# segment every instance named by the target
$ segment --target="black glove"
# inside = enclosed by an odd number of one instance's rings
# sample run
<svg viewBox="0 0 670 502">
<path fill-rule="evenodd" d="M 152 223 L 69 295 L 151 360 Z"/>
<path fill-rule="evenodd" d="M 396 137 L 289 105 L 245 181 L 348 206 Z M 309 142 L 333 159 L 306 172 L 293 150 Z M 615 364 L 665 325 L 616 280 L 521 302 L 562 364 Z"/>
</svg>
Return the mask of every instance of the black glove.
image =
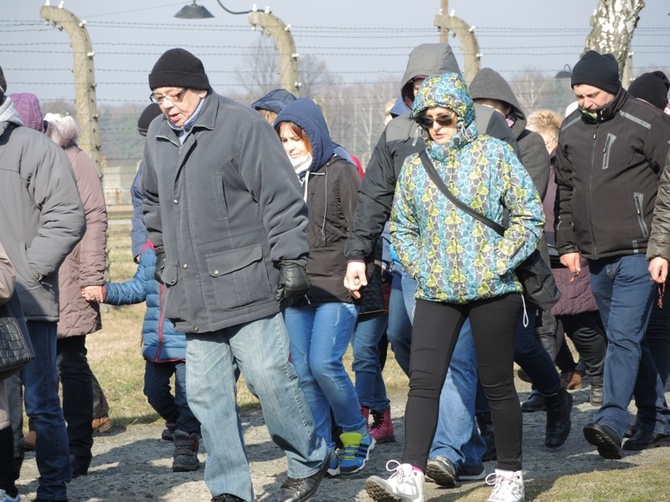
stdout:
<svg viewBox="0 0 670 502">
<path fill-rule="evenodd" d="M 166 263 L 166 259 L 165 254 L 162 247 L 157 247 L 155 251 L 156 253 L 156 264 L 155 266 L 154 277 L 159 283 L 164 284 L 162 276 Z"/>
<path fill-rule="evenodd" d="M 310 289 L 311 285 L 305 267 L 292 262 L 284 261 L 279 263 L 279 277 L 277 290 L 275 294 L 275 298 L 278 302 L 296 296 L 302 296 Z"/>
</svg>

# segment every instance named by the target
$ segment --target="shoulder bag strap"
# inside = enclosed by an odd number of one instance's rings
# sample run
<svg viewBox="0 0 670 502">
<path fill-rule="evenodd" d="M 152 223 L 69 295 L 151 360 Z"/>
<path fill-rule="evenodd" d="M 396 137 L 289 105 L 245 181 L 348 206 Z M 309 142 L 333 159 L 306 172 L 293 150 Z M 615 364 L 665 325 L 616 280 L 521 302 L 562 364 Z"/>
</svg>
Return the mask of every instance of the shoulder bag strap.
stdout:
<svg viewBox="0 0 670 502">
<path fill-rule="evenodd" d="M 460 209 L 496 231 L 500 235 L 504 235 L 504 227 L 479 213 L 460 200 L 454 195 L 451 192 L 437 172 L 425 149 L 423 149 L 420 154 L 421 161 L 430 178 L 445 196 L 455 205 Z"/>
</svg>

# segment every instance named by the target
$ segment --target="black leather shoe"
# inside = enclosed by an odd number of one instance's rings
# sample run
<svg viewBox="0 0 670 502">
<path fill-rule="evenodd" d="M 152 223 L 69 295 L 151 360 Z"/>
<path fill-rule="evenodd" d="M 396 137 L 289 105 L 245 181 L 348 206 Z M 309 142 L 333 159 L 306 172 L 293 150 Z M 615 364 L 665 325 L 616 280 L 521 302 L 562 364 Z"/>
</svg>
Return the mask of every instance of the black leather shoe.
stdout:
<svg viewBox="0 0 670 502">
<path fill-rule="evenodd" d="M 211 499 L 212 502 L 244 502 L 244 500 L 234 495 L 230 494 L 221 494 L 216 496 Z"/>
<path fill-rule="evenodd" d="M 545 445 L 550 448 L 556 448 L 561 446 L 566 440 L 569 435 L 571 428 L 571 413 L 573 398 L 565 389 L 561 388 L 557 394 L 544 397 L 547 411 L 545 441 Z"/>
<path fill-rule="evenodd" d="M 523 412 L 531 412 L 546 411 L 546 406 L 545 397 L 540 394 L 539 392 L 534 390 L 530 393 L 529 399 L 522 403 L 521 408 Z"/>
<path fill-rule="evenodd" d="M 611 427 L 605 424 L 589 423 L 584 427 L 583 432 L 586 440 L 593 445 L 597 446 L 598 452 L 603 458 L 610 459 L 622 459 L 621 448 L 621 440 L 615 430 Z"/>
<path fill-rule="evenodd" d="M 638 430 L 630 439 L 625 442 L 622 449 L 629 451 L 637 451 L 655 447 L 670 446 L 670 435 L 651 432 L 646 432 Z"/>
<path fill-rule="evenodd" d="M 297 479 L 288 477 L 281 486 L 282 489 L 281 502 L 303 502 L 309 500 L 317 490 L 319 485 L 328 469 L 330 465 L 330 455 L 329 455 L 320 470 L 315 474 L 306 478 Z"/>
<path fill-rule="evenodd" d="M 91 457 L 77 456 L 71 455 L 70 460 L 72 472 L 72 477 L 73 479 L 83 475 L 87 475 L 87 472 L 91 461 Z"/>
</svg>

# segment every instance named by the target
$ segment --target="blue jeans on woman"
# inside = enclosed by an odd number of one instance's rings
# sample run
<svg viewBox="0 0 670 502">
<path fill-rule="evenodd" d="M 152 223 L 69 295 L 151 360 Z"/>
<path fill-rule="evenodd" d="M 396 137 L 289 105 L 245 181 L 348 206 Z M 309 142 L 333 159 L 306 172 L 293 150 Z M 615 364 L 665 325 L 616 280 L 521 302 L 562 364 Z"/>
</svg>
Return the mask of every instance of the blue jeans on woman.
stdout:
<svg viewBox="0 0 670 502">
<path fill-rule="evenodd" d="M 331 449 L 335 449 L 335 442 L 332 437 L 330 412 L 331 408 L 337 424 L 346 432 L 360 431 L 366 424 L 361 412 L 356 391 L 344 366 L 342 359 L 347 349 L 353 333 L 358 314 L 358 306 L 348 303 L 332 302 L 287 308 L 284 314 L 290 341 L 291 359 L 299 378 L 300 385 L 315 421 L 317 434 L 326 440 Z"/>
<path fill-rule="evenodd" d="M 407 376 L 409 376 L 409 356 L 410 352 L 412 323 L 407 311 L 404 295 L 402 289 L 393 287 L 390 294 L 387 334 L 387 337 L 392 347 L 396 361 Z"/>
<path fill-rule="evenodd" d="M 36 443 L 35 456 L 38 469 L 40 475 L 36 492 L 38 498 L 60 500 L 67 499 L 66 483 L 71 480 L 71 467 L 66 426 L 58 394 L 56 359 L 56 350 L 57 326 L 56 322 L 38 321 L 28 321 L 27 325 L 36 358 L 20 372 L 24 387 L 26 415 L 33 420 L 36 434 Z"/>
<path fill-rule="evenodd" d="M 655 283 L 649 279 L 648 263 L 643 253 L 625 256 L 589 261 L 592 292 L 598 305 L 605 329 L 608 342 L 605 359 L 603 404 L 595 414 L 594 422 L 612 427 L 621 439 L 629 427 L 630 417 L 627 409 L 633 395 L 637 409 L 637 429 L 645 432 L 670 433 L 668 421 L 669 411 L 665 402 L 664 388 L 644 337 L 652 307 Z"/>
<path fill-rule="evenodd" d="M 315 434 L 314 421 L 298 383 L 298 378 L 293 366 L 289 361 L 289 340 L 281 313 L 264 318 L 208 333 L 187 333 L 186 382 L 190 408 L 201 423 L 203 440 L 208 456 L 205 468 L 204 479 L 213 497 L 227 492 L 244 500 L 254 500 L 253 490 L 241 423 L 236 402 L 236 368 L 240 370 L 248 387 L 259 397 L 265 421 L 271 437 L 288 458 L 288 477 L 305 478 L 316 474 L 329 458 L 330 453 L 325 442 Z"/>
<path fill-rule="evenodd" d="M 381 413 L 390 407 L 390 402 L 386 394 L 385 384 L 382 375 L 382 370 L 380 362 L 378 345 L 388 323 L 388 315 L 384 314 L 369 318 L 358 319 L 352 338 L 353 354 L 353 361 L 352 368 L 355 374 L 355 387 L 360 405 Z"/>
<path fill-rule="evenodd" d="M 190 433 L 196 433 L 200 435 L 200 424 L 193 414 L 187 402 L 186 387 L 186 369 L 184 361 L 175 361 L 155 362 L 146 360 L 145 364 L 144 385 L 144 393 L 153 409 L 167 422 L 176 424 L 178 430 Z M 175 390 L 173 395 L 170 386 L 170 379 L 174 373 L 175 379 Z"/>
</svg>

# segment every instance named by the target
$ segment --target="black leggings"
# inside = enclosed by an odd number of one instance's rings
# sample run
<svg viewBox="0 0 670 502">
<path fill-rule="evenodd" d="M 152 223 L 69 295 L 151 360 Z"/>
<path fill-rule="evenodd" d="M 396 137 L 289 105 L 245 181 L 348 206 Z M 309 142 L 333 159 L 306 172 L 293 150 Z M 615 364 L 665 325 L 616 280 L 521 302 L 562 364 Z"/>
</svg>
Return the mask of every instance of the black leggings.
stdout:
<svg viewBox="0 0 670 502">
<path fill-rule="evenodd" d="M 411 342 L 410 365 L 410 387 L 405 415 L 405 440 L 402 461 L 425 470 L 429 452 L 437 424 L 440 394 L 460 330 L 466 319 L 470 320 L 478 363 L 481 384 L 490 404 L 496 441 L 498 469 L 514 471 L 521 470 L 522 417 L 518 396 L 515 389 L 513 369 L 515 329 L 518 316 L 522 307 L 521 294 L 512 294 L 492 299 L 472 302 L 463 305 L 417 300 Z"/>
</svg>

